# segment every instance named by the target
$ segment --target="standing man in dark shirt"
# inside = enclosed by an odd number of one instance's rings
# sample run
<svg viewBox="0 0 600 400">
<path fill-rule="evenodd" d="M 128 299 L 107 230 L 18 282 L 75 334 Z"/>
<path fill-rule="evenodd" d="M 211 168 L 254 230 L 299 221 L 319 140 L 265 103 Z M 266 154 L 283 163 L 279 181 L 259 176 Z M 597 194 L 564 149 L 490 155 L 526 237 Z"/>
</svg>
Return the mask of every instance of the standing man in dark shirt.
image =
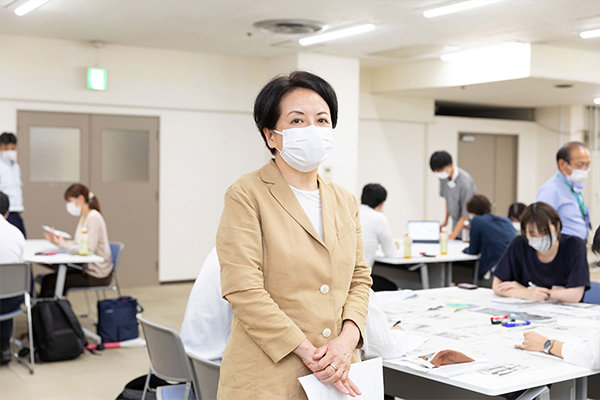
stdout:
<svg viewBox="0 0 600 400">
<path fill-rule="evenodd" d="M 440 180 L 440 196 L 446 200 L 445 218 L 441 225 L 442 229 L 447 226 L 450 215 L 453 221 L 453 229 L 447 238 L 452 239 L 461 238 L 461 232 L 464 227 L 465 223 L 469 218 L 469 214 L 466 208 L 467 201 L 476 193 L 476 187 L 471 177 L 466 171 L 454 166 L 450 154 L 445 151 L 435 151 L 430 158 L 430 168 Z"/>
<path fill-rule="evenodd" d="M 585 241 L 577 237 L 561 234 L 562 223 L 558 214 L 550 205 L 539 201 L 528 206 L 521 216 L 522 234 L 513 240 L 493 271 L 494 277 L 492 288 L 496 294 L 501 296 L 528 299 L 536 301 L 580 302 L 586 290 L 590 288 L 589 269 L 587 261 Z"/>
</svg>

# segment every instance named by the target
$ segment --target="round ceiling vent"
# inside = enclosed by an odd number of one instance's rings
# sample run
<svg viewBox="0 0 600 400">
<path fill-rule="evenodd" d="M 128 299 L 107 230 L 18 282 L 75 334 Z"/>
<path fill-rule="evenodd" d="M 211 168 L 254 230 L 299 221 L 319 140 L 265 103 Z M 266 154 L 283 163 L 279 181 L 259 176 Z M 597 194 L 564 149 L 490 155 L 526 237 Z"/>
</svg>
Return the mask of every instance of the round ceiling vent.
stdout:
<svg viewBox="0 0 600 400">
<path fill-rule="evenodd" d="M 259 21 L 253 24 L 255 27 L 264 32 L 278 34 L 296 35 L 299 34 L 310 34 L 320 32 L 327 29 L 327 25 L 322 22 L 309 20 L 295 19 L 275 19 L 271 20 L 267 20 Z"/>
</svg>

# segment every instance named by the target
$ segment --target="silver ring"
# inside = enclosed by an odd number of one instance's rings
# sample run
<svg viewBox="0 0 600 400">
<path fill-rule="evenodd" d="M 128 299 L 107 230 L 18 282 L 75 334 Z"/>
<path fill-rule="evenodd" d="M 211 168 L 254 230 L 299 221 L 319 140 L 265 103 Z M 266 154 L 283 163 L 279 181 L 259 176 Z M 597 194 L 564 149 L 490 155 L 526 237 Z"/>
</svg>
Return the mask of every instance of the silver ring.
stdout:
<svg viewBox="0 0 600 400">
<path fill-rule="evenodd" d="M 329 364 L 331 365 L 329 366 L 331 366 L 336 372 L 338 368 L 333 362 Z"/>
</svg>

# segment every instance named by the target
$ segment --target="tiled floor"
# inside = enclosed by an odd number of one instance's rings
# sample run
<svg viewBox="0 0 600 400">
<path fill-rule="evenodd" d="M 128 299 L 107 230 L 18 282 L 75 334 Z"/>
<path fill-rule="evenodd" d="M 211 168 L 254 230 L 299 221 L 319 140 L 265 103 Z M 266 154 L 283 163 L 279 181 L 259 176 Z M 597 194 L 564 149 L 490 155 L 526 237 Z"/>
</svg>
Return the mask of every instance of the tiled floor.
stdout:
<svg viewBox="0 0 600 400">
<path fill-rule="evenodd" d="M 35 364 L 35 375 L 29 375 L 25 369 L 13 361 L 8 366 L 0 367 L 0 400 L 24 400 L 37 399 L 60 400 L 101 400 L 115 399 L 127 382 L 134 378 L 147 373 L 148 361 L 146 348 L 105 349 L 98 357 L 86 352 L 77 359 L 68 361 Z M 125 289 L 122 293 L 136 297 L 145 310 L 144 315 L 151 321 L 179 330 L 191 286 L 191 282 L 186 284 L 172 284 L 153 287 L 140 287 Z M 77 314 L 85 311 L 85 300 L 82 293 L 74 293 L 70 299 Z M 16 326 L 17 332 L 26 332 L 25 317 L 18 317 Z M 90 319 L 81 319 L 82 325 L 94 331 L 93 322 L 96 318 L 94 313 Z M 592 281 L 600 281 L 600 268 L 595 266 L 591 268 Z M 95 295 L 91 294 L 92 303 L 95 304 Z"/>
</svg>

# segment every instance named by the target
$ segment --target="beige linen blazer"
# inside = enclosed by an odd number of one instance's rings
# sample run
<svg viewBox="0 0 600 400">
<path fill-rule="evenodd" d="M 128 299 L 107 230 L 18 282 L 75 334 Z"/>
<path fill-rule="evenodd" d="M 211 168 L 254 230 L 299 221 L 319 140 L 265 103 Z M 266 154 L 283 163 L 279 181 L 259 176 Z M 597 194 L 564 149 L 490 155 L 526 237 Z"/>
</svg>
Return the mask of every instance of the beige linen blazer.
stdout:
<svg viewBox="0 0 600 400">
<path fill-rule="evenodd" d="M 221 267 L 222 295 L 231 305 L 234 313 L 231 334 L 222 359 L 218 399 L 306 399 L 297 378 L 312 373 L 292 351 L 307 337 L 317 348 L 329 342 L 339 334 L 344 320 L 353 320 L 364 333 L 371 279 L 370 269 L 364 258 L 357 203 L 354 196 L 337 185 L 318 178 L 322 206 L 323 234 L 321 239 L 273 160 L 259 170 L 242 177 L 227 190 L 223 212 L 218 230 L 216 246 Z"/>
</svg>

